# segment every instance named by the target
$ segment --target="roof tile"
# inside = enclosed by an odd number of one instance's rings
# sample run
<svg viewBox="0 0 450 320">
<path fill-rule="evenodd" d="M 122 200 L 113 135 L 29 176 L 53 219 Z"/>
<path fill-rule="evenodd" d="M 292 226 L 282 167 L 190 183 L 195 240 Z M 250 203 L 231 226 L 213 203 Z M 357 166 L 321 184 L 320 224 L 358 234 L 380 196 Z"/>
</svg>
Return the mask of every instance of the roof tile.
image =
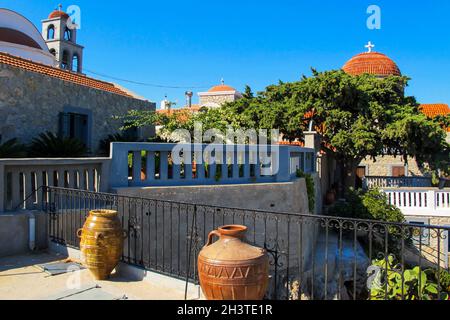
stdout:
<svg viewBox="0 0 450 320">
<path fill-rule="evenodd" d="M 38 63 L 33 61 L 10 55 L 9 54 L 0 52 L 0 63 L 14 67 L 48 76 L 76 84 L 124 96 L 131 97 L 131 95 L 110 83 L 88 77 L 84 75 Z"/>
</svg>

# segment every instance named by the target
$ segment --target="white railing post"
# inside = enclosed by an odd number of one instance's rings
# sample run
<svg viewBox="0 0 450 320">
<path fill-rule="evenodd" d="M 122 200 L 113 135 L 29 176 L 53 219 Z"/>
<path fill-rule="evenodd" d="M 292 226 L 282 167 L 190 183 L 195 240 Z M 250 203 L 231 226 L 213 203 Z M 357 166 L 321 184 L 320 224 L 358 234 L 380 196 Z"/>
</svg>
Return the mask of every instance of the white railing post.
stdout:
<svg viewBox="0 0 450 320">
<path fill-rule="evenodd" d="M 141 152 L 140 150 L 138 151 L 133 151 L 132 164 L 132 179 L 133 183 L 139 183 L 141 180 L 141 171 L 142 164 L 141 166 L 142 160 Z"/>
<path fill-rule="evenodd" d="M 427 207 L 433 209 L 431 210 L 436 210 L 436 192 L 433 190 L 429 190 L 431 191 L 427 191 Z"/>
<path fill-rule="evenodd" d="M 128 147 L 126 143 L 111 143 L 111 156 L 112 154 L 110 173 L 110 182 L 111 186 L 116 187 L 128 187 Z"/>
<path fill-rule="evenodd" d="M 280 146 L 278 147 L 277 147 L 275 152 L 273 152 L 272 150 L 272 160 L 276 162 L 276 164 L 278 171 L 275 173 L 276 177 L 276 181 L 282 182 L 289 181 L 290 179 L 290 165 L 289 167 L 290 159 L 290 151 L 289 147 L 285 146 Z M 275 157 L 273 156 L 274 154 L 275 153 Z M 272 163 L 273 167 L 274 163 Z"/>
</svg>

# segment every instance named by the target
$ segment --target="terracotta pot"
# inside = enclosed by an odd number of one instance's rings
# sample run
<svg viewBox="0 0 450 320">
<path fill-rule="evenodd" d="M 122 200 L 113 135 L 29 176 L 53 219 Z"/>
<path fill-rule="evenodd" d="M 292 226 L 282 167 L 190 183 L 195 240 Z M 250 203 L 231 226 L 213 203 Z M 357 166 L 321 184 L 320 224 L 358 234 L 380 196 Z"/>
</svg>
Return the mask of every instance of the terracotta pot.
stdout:
<svg viewBox="0 0 450 320">
<path fill-rule="evenodd" d="M 80 245 L 82 262 L 90 271 L 96 280 L 102 280 L 107 279 L 118 263 L 122 254 L 124 238 L 126 237 L 126 233 L 122 228 L 117 211 L 111 210 L 91 210 L 82 228 L 77 231 L 77 236 L 81 238 Z"/>
<path fill-rule="evenodd" d="M 228 225 L 220 227 L 209 234 L 208 241 L 199 254 L 198 259 L 198 267 L 200 284 L 205 297 L 209 300 L 261 300 L 264 296 L 268 286 L 269 264 L 269 260 L 266 251 L 261 248 L 255 247 L 243 242 L 243 238 L 248 227 L 237 225 Z M 214 243 L 211 242 L 214 235 L 218 236 L 219 240 Z"/>
</svg>

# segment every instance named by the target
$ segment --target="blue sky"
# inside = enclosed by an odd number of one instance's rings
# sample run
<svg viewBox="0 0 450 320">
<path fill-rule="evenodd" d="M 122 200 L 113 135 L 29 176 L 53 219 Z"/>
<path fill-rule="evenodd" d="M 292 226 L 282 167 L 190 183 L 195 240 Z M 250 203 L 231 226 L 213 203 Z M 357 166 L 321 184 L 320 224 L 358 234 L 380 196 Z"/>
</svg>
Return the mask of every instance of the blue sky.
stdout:
<svg viewBox="0 0 450 320">
<path fill-rule="evenodd" d="M 338 69 L 352 56 L 365 50 L 364 45 L 370 40 L 376 45 L 375 50 L 386 54 L 396 61 L 402 72 L 412 78 L 408 92 L 423 103 L 450 102 L 450 0 L 415 1 L 397 0 L 338 0 L 250 1 L 151 1 L 147 0 L 111 1 L 74 0 L 67 1 L 29 0 L 0 0 L 0 6 L 17 11 L 27 17 L 40 28 L 40 22 L 61 2 L 64 10 L 70 5 L 78 5 L 81 9 L 81 29 L 78 33 L 78 42 L 85 46 L 84 67 L 87 74 L 92 75 L 89 71 L 124 79 L 166 86 L 182 86 L 187 88 L 161 88 L 114 81 L 159 104 L 166 94 L 171 101 L 178 101 L 178 106 L 184 105 L 184 91 L 191 87 L 194 92 L 207 90 L 211 86 L 219 83 L 222 76 L 226 83 L 242 91 L 247 83 L 255 91 L 263 90 L 266 86 L 279 80 L 294 81 L 304 74 L 309 75 L 311 67 L 321 70 Z M 381 8 L 381 30 L 370 30 L 366 27 L 367 7 L 374 4 Z M 113 80 L 95 75 L 98 79 Z"/>
</svg>

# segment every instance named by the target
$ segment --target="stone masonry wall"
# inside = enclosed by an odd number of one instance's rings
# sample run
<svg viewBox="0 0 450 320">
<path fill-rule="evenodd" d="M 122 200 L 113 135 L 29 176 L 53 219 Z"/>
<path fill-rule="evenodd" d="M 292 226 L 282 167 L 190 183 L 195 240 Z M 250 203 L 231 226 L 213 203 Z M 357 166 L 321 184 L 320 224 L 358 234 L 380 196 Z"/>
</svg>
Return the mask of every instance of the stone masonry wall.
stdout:
<svg viewBox="0 0 450 320">
<path fill-rule="evenodd" d="M 236 98 L 234 94 L 231 94 L 227 95 L 213 95 L 201 96 L 200 99 L 200 104 L 202 105 L 208 103 L 216 103 L 220 105 L 226 102 L 232 102 L 236 100 Z"/>
<path fill-rule="evenodd" d="M 3 142 L 12 138 L 19 138 L 22 143 L 27 143 L 39 134 L 48 130 L 58 134 L 59 127 L 59 113 L 64 111 L 64 107 L 86 109 L 92 113 L 92 125 L 90 135 L 91 150 L 95 153 L 98 148 L 99 142 L 110 134 L 116 133 L 122 125 L 121 121 L 113 119 L 112 116 L 125 114 L 129 109 L 150 110 L 155 110 L 155 103 L 127 97 L 79 85 L 48 76 L 43 75 L 2 64 L 0 64 L 0 132 Z"/>
<path fill-rule="evenodd" d="M 431 228 L 431 229 L 422 232 L 422 247 L 421 245 L 422 255 L 426 260 L 423 265 L 436 267 L 438 263 L 444 268 L 448 267 L 450 263 L 450 257 L 448 253 L 450 248 L 448 244 L 450 235 L 446 230 L 442 229 Z M 407 221 L 412 222 L 422 222 L 426 225 L 446 227 L 444 226 L 450 227 L 450 217 L 432 216 L 406 216 Z M 418 239 L 415 245 L 416 249 L 420 250 Z M 419 239 L 418 233 L 414 235 Z"/>
<path fill-rule="evenodd" d="M 399 156 L 396 157 L 392 156 L 383 156 L 385 157 L 378 156 L 374 162 L 371 158 L 364 159 L 360 164 L 360 166 L 366 166 L 366 175 L 371 176 L 391 176 L 391 166 L 404 166 L 403 159 Z M 410 157 L 408 159 L 408 175 L 413 176 L 423 176 L 423 174 L 420 170 L 415 159 Z"/>
</svg>

